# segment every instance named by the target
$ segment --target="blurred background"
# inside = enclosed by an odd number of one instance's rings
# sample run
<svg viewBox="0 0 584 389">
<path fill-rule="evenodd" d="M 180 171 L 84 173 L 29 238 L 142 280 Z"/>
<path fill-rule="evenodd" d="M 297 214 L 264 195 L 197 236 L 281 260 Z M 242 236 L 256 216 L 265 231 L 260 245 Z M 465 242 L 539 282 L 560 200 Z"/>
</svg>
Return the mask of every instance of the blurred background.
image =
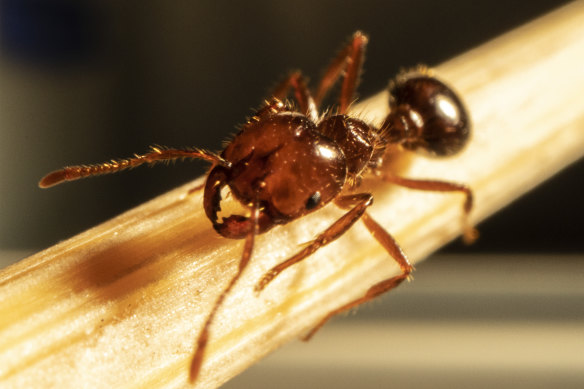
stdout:
<svg viewBox="0 0 584 389">
<path fill-rule="evenodd" d="M 273 85 L 292 69 L 299 69 L 316 81 L 327 64 L 354 30 L 360 29 L 371 36 L 359 95 L 365 97 L 380 91 L 400 68 L 422 63 L 436 65 L 568 2 L 553 0 L 523 0 L 503 3 L 490 1 L 364 0 L 343 3 L 329 0 L 218 2 L 208 1 L 174 2 L 159 0 L 140 1 L 86 0 L 0 0 L 0 246 L 2 266 L 74 235 L 204 173 L 206 164 L 197 162 L 137 169 L 126 173 L 82 181 L 45 190 L 38 189 L 37 182 L 45 173 L 68 164 L 99 162 L 146 151 L 149 145 L 192 146 L 220 151 L 222 144 L 260 103 Z M 517 276 L 526 265 L 537 270 L 529 284 L 536 289 L 550 280 L 540 277 L 551 269 L 563 269 L 568 284 L 581 274 L 584 240 L 581 236 L 583 172 L 582 160 L 480 225 L 481 239 L 469 249 L 455 241 L 440 252 L 444 266 L 428 264 L 428 278 L 458 272 L 484 270 L 485 257 L 500 271 L 511 265 Z M 571 291 L 572 300 L 563 300 L 558 317 L 558 300 L 549 300 L 543 319 L 582 321 L 584 314 L 579 303 L 584 291 Z M 394 317 L 413 321 L 411 306 L 429 307 L 436 290 L 422 286 L 416 297 L 403 297 L 406 306 L 380 309 Z M 495 318 L 506 318 L 506 312 L 521 312 L 526 302 L 520 298 L 501 311 L 495 309 Z M 500 280 L 496 274 L 484 281 L 484 292 Z M 515 320 L 533 320 L 529 312 L 511 317 Z M 443 278 L 454 288 L 463 277 Z M 455 320 L 446 307 L 440 315 Z M 529 302 L 541 304 L 537 292 Z M 452 306 L 466 312 L 455 299 Z M 420 269 L 415 285 L 424 278 Z M 424 315 L 437 315 L 436 309 Z"/>
<path fill-rule="evenodd" d="M 157 166 L 40 190 L 36 183 L 45 173 L 68 164 L 98 162 L 146 151 L 149 145 L 190 146 L 221 150 L 222 144 L 261 102 L 272 86 L 290 70 L 299 68 L 316 81 L 327 64 L 355 30 L 361 29 L 371 36 L 360 92 L 361 97 L 377 93 L 400 68 L 422 63 L 436 65 L 567 2 L 546 0 L 515 1 L 504 6 L 492 1 L 363 1 L 340 4 L 334 1 L 252 1 L 224 6 L 215 2 L 19 0 L 0 0 L 0 247 L 12 249 L 42 249 L 71 236 L 204 173 L 205 163 L 178 163 L 173 167 Z M 583 162 L 574 166 L 481 225 L 482 236 L 472 252 L 583 252 L 580 223 L 584 216 L 581 203 Z M 445 250 L 459 250 L 458 243 Z"/>
</svg>

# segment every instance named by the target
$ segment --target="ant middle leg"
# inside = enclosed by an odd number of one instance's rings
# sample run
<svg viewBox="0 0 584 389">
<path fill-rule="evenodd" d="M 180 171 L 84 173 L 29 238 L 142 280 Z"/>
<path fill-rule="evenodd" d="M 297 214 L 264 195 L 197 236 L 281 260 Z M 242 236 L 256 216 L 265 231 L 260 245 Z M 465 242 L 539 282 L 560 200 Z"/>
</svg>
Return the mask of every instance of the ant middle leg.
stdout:
<svg viewBox="0 0 584 389">
<path fill-rule="evenodd" d="M 475 241 L 478 237 L 479 233 L 469 222 L 469 216 L 473 206 L 473 193 L 470 187 L 464 184 L 437 180 L 411 179 L 402 177 L 389 173 L 381 174 L 382 179 L 387 182 L 391 183 L 411 189 L 427 191 L 448 192 L 457 192 L 462 193 L 465 197 L 463 204 L 463 239 L 465 243 L 469 244 Z"/>
<path fill-rule="evenodd" d="M 371 194 L 367 193 L 355 194 L 357 195 L 344 196 L 343 199 L 346 198 L 353 204 L 357 203 L 350 210 L 337 220 L 307 246 L 296 254 L 269 270 L 260 280 L 255 287 L 256 292 L 262 291 L 276 276 L 289 267 L 301 261 L 309 256 L 320 248 L 332 242 L 346 232 L 356 221 L 360 219 L 365 212 L 366 208 L 372 204 L 373 198 Z"/>
<path fill-rule="evenodd" d="M 330 312 L 323 318 L 303 337 L 303 341 L 308 341 L 329 319 L 338 314 L 353 308 L 366 302 L 396 287 L 409 277 L 414 268 L 408 260 L 405 254 L 391 234 L 390 235 L 387 231 L 365 212 L 361 219 L 366 227 L 372 235 L 390 255 L 397 263 L 401 270 L 401 274 L 389 278 L 377 283 L 368 289 L 364 295 Z M 340 200 L 337 202 L 340 207 L 346 207 Z"/>
</svg>

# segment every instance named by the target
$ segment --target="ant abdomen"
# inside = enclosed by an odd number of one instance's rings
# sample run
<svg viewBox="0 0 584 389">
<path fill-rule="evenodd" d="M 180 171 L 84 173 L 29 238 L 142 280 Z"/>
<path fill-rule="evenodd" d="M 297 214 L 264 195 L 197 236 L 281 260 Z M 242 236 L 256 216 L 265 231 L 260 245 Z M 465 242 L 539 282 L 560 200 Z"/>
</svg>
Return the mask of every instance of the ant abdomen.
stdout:
<svg viewBox="0 0 584 389">
<path fill-rule="evenodd" d="M 448 156 L 458 153 L 466 144 L 470 134 L 470 126 L 469 117 L 463 104 L 452 89 L 437 79 L 423 72 L 413 71 L 399 75 L 389 86 L 390 100 L 390 113 L 383 123 L 382 128 L 387 135 L 389 142 L 401 144 L 405 148 L 410 150 L 423 151 L 434 156 Z"/>
</svg>

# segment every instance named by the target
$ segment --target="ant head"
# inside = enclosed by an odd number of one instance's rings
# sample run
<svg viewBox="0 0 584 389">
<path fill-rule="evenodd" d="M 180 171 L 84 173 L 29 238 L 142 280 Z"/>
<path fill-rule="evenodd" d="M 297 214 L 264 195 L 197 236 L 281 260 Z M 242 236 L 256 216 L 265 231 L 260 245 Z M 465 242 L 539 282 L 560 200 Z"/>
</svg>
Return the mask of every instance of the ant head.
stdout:
<svg viewBox="0 0 584 389">
<path fill-rule="evenodd" d="M 240 202 L 247 205 L 257 201 L 261 207 L 258 223 L 258 232 L 263 232 L 277 224 L 282 224 L 300 217 L 322 207 L 335 198 L 342 189 L 347 175 L 347 164 L 342 150 L 333 141 L 316 131 L 316 125 L 305 116 L 296 112 L 269 108 L 261 110 L 247 123 L 222 153 L 222 157 L 233 165 L 229 168 L 217 166 L 210 172 L 205 189 L 205 209 L 209 218 L 218 232 L 224 236 L 232 238 L 241 238 L 251 229 L 251 221 L 248 217 L 233 215 L 219 222 L 218 213 L 221 209 L 221 188 L 228 186 L 233 196 Z"/>
<path fill-rule="evenodd" d="M 470 123 L 468 115 L 464 106 L 453 90 L 437 79 L 429 75 L 426 69 L 417 70 L 400 74 L 396 79 L 390 83 L 390 113 L 383 123 L 382 128 L 387 135 L 389 142 L 401 144 L 405 149 L 426 151 L 429 155 L 444 156 L 452 155 L 460 151 L 466 143 L 470 134 Z"/>
</svg>

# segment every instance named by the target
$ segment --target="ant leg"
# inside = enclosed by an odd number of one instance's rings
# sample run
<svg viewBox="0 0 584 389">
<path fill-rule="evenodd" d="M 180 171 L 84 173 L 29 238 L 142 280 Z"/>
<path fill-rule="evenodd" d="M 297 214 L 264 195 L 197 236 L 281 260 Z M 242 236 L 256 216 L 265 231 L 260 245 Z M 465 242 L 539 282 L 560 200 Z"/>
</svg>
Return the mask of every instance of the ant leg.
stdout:
<svg viewBox="0 0 584 389">
<path fill-rule="evenodd" d="M 206 185 L 206 184 L 205 180 L 203 183 L 189 189 L 187 193 L 189 195 L 191 195 L 204 189 Z M 207 171 L 205 175 L 205 177 L 208 177 L 211 171 L 217 166 L 216 163 L 213 163 L 209 169 Z"/>
<path fill-rule="evenodd" d="M 192 149 L 174 149 L 157 146 L 151 146 L 151 151 L 145 154 L 141 155 L 136 154 L 132 157 L 124 159 L 114 160 L 97 164 L 70 166 L 54 171 L 43 177 L 39 183 L 39 187 L 45 188 L 62 183 L 62 182 L 75 180 L 86 177 L 98 175 L 115 173 L 130 168 L 136 167 L 145 163 L 152 164 L 159 162 L 186 158 L 197 159 L 202 159 L 223 166 L 229 167 L 230 163 L 219 156 L 208 151 L 194 148 Z"/>
<path fill-rule="evenodd" d="M 291 86 L 294 90 L 294 96 L 299 105 L 300 111 L 305 114 L 314 122 L 318 122 L 318 113 L 316 105 L 310 92 L 300 71 L 294 71 L 280 84 L 275 88 L 272 94 L 275 97 L 280 100 L 284 100 L 288 94 L 288 90 Z"/>
<path fill-rule="evenodd" d="M 344 71 L 344 78 L 341 90 L 339 114 L 345 114 L 353 100 L 356 87 L 358 83 L 363 61 L 364 54 L 368 39 L 362 32 L 358 31 L 353 34 L 350 44 L 342 49 L 338 56 L 334 59 L 326 70 L 317 90 L 315 101 L 318 108 L 326 95 Z"/>
<path fill-rule="evenodd" d="M 379 282 L 369 288 L 363 296 L 340 307 L 328 313 L 308 334 L 303 337 L 303 341 L 308 341 L 331 317 L 362 304 L 396 287 L 408 277 L 414 269 L 394 238 L 380 225 L 370 217 L 368 213 L 364 213 L 361 219 L 371 234 L 387 251 L 398 264 L 402 273 L 398 275 Z"/>
<path fill-rule="evenodd" d="M 245 269 L 248 264 L 252 254 L 254 244 L 255 236 L 257 232 L 257 222 L 259 215 L 259 204 L 254 203 L 252 210 L 253 227 L 249 230 L 245 239 L 245 243 L 244 248 L 237 272 L 223 291 L 216 301 L 203 326 L 196 343 L 196 349 L 191 363 L 189 377 L 191 384 L 195 381 L 199 374 L 209 336 L 209 329 L 218 310 L 227 295 L 231 290 Z"/>
<path fill-rule="evenodd" d="M 443 181 L 433 180 L 413 179 L 405 178 L 391 174 L 386 173 L 382 175 L 384 181 L 408 188 L 417 190 L 445 192 L 459 192 L 465 195 L 465 200 L 463 204 L 463 239 L 468 245 L 477 239 L 479 234 L 477 230 L 470 225 L 468 218 L 473 206 L 473 192 L 468 186 L 463 184 Z"/>
<path fill-rule="evenodd" d="M 324 246 L 338 238 L 344 233 L 358 220 L 362 217 L 367 207 L 371 205 L 373 201 L 372 195 L 368 193 L 363 193 L 344 197 L 349 198 L 351 203 L 358 203 L 356 205 L 335 222 L 315 239 L 307 246 L 299 252 L 271 269 L 262 277 L 255 287 L 256 292 L 262 291 L 275 277 L 287 268 L 301 261 L 316 251 L 321 247 Z"/>
<path fill-rule="evenodd" d="M 205 183 L 200 184 L 188 190 L 187 194 L 190 195 L 194 194 L 194 193 L 198 192 L 203 189 L 204 189 L 205 185 Z"/>
<path fill-rule="evenodd" d="M 272 95 L 282 101 L 287 96 L 288 88 L 293 87 L 295 91 L 295 97 L 299 104 L 301 111 L 307 115 L 314 122 L 318 122 L 318 112 L 317 110 L 325 96 L 344 71 L 344 77 L 341 89 L 339 114 L 344 114 L 348 111 L 348 107 L 352 103 L 355 91 L 361 71 L 365 48 L 369 39 L 358 30 L 353 36 L 351 41 L 338 55 L 332 62 L 326 70 L 324 75 L 319 85 L 315 99 L 313 99 L 299 70 L 292 73 L 279 85 L 275 89 Z"/>
</svg>

